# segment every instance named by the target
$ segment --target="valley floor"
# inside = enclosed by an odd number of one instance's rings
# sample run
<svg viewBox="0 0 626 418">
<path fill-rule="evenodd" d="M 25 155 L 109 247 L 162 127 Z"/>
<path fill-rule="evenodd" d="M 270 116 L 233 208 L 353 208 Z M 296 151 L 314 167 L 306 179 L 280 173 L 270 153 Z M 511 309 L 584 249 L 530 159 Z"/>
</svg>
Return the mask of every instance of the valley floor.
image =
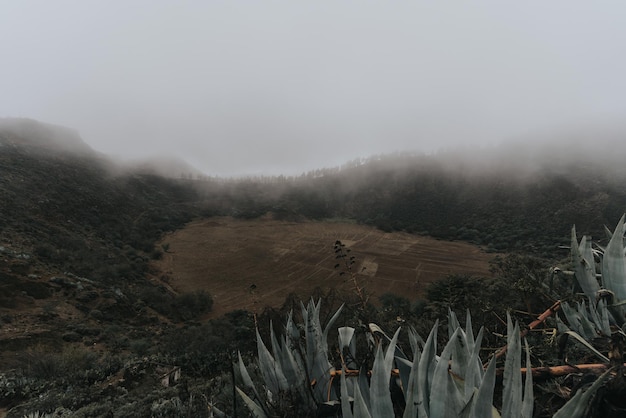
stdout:
<svg viewBox="0 0 626 418">
<path fill-rule="evenodd" d="M 466 274 L 490 276 L 489 262 L 494 256 L 484 252 L 480 247 L 460 242 L 441 241 L 432 238 L 404 233 L 386 233 L 372 227 L 348 223 L 326 222 L 290 222 L 267 219 L 247 220 L 220 217 L 195 221 L 165 237 L 160 244 L 168 249 L 154 267 L 162 272 L 161 278 L 179 293 L 206 289 L 214 298 L 212 318 L 236 309 L 246 309 L 254 312 L 266 306 L 280 307 L 290 293 L 306 298 L 317 288 L 349 291 L 353 288 L 349 274 L 340 275 L 345 266 L 335 267 L 342 260 L 336 260 L 333 245 L 339 239 L 356 259 L 352 270 L 374 298 L 388 292 L 413 300 L 424 295 L 428 284 L 452 274 Z"/>
</svg>

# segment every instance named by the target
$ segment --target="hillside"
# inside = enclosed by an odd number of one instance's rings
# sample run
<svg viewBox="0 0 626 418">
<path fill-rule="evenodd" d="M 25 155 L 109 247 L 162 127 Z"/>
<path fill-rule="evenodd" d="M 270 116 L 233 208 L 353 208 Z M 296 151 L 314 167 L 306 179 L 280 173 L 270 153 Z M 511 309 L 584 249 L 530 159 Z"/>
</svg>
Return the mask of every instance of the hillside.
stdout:
<svg viewBox="0 0 626 418">
<path fill-rule="evenodd" d="M 580 233 L 603 237 L 602 224 L 612 225 L 626 207 L 625 171 L 606 169 L 599 161 L 576 154 L 553 158 L 554 152 L 533 153 L 526 149 L 495 150 L 477 164 L 455 155 L 386 155 L 355 161 L 343 167 L 306 173 L 295 178 L 208 179 L 198 175 L 170 178 L 123 166 L 92 150 L 73 130 L 29 120 L 0 120 L 0 383 L 0 412 L 16 418 L 36 409 L 52 411 L 60 405 L 71 411 L 85 410 L 85 416 L 152 416 L 153 406 L 175 398 L 197 416 L 207 415 L 206 400 L 190 405 L 207 393 L 224 394 L 224 377 L 237 350 L 247 357 L 255 348 L 254 335 L 255 323 L 267 335 L 269 319 L 299 306 L 299 298 L 324 297 L 329 311 L 343 300 L 350 302 L 342 319 L 355 325 L 374 322 L 390 330 L 405 319 L 422 331 L 451 306 L 461 312 L 471 307 L 479 321 L 492 321 L 511 308 L 534 315 L 551 304 L 551 295 L 529 291 L 544 279 L 551 264 L 566 258 L 570 227 L 575 222 Z M 366 286 L 376 307 L 358 308 L 350 296 L 354 288 L 342 266 L 335 268 L 333 245 L 339 239 L 354 253 L 357 280 Z M 162 388 L 160 378 L 180 366 L 185 383 Z M 500 323 L 486 339 L 496 345 Z M 187 166 L 176 162 L 173 171 Z"/>
<path fill-rule="evenodd" d="M 572 146 L 566 143 L 543 146 L 531 145 L 480 151 L 478 157 L 469 152 L 449 153 L 428 156 L 418 154 L 386 155 L 359 160 L 340 168 L 320 170 L 289 179 L 260 179 L 256 186 L 251 181 L 232 202 L 232 214 L 247 218 L 260 216 L 271 210 L 278 218 L 291 219 L 300 215 L 315 219 L 340 217 L 375 226 L 385 231 L 402 231 L 451 240 L 461 240 L 481 245 L 491 251 L 517 251 L 550 258 L 558 245 L 568 245 L 570 228 L 575 223 L 579 231 L 601 240 L 605 236 L 602 226 L 614 223 L 626 209 L 626 191 L 623 187 L 626 175 L 621 163 L 624 157 L 619 146 L 598 141 L 593 151 L 587 146 Z M 200 194 L 212 195 L 199 187 Z"/>
</svg>

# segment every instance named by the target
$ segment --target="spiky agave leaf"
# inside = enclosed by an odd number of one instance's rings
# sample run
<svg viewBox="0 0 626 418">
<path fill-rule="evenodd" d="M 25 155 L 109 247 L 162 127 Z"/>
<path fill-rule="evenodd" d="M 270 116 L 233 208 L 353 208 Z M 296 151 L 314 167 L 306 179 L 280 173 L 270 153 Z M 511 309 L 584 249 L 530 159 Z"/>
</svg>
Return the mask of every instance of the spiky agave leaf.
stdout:
<svg viewBox="0 0 626 418">
<path fill-rule="evenodd" d="M 605 287 L 613 292 L 618 300 L 615 302 L 620 302 L 626 299 L 626 261 L 624 255 L 624 222 L 625 216 L 622 215 L 608 244 L 605 249 L 602 261 L 602 277 Z"/>
<path fill-rule="evenodd" d="M 360 385 L 355 385 L 354 406 L 354 416 L 360 418 L 373 418 L 369 411 L 365 400 L 362 395 L 362 391 L 361 390 Z"/>
<path fill-rule="evenodd" d="M 589 324 L 583 322 L 586 320 L 584 312 L 583 313 L 580 305 L 578 305 L 576 309 L 572 307 L 566 302 L 561 302 L 561 309 L 567 319 L 569 325 L 569 329 L 574 331 L 581 335 L 585 338 L 589 340 L 593 339 L 596 335 L 595 334 L 595 330 L 589 328 Z"/>
<path fill-rule="evenodd" d="M 419 384 L 418 380 L 419 366 L 421 354 L 419 348 L 415 347 L 414 356 L 409 373 L 408 379 L 406 379 L 406 384 L 403 380 L 403 388 L 406 407 L 402 418 L 414 418 L 418 416 L 418 392 Z M 403 359 L 397 359 L 399 364 L 408 360 Z M 401 378 L 402 376 L 402 370 L 401 372 Z"/>
<path fill-rule="evenodd" d="M 257 328 L 256 332 L 259 363 L 259 367 L 265 383 L 268 389 L 274 394 L 276 394 L 281 391 L 285 391 L 289 389 L 289 385 L 279 364 L 273 357 L 265 345 Z"/>
<path fill-rule="evenodd" d="M 523 400 L 522 406 L 521 413 L 522 418 L 532 418 L 533 414 L 534 399 L 533 386 L 533 382 L 531 366 L 529 345 L 526 339 L 524 339 L 524 343 L 526 352 L 526 370 L 527 372 L 525 378 L 526 378 L 525 382 Z"/>
<path fill-rule="evenodd" d="M 480 387 L 483 379 L 484 373 L 481 361 L 479 355 L 481 345 L 484 331 L 484 327 L 481 327 L 475 341 L 475 343 L 468 362 L 467 369 L 465 373 L 464 385 L 465 397 L 467 403 L 476 389 Z"/>
<path fill-rule="evenodd" d="M 472 325 L 471 314 L 469 308 L 467 308 L 466 313 L 466 325 L 465 330 L 468 346 L 468 351 L 471 352 L 474 350 L 475 340 L 474 338 Z"/>
<path fill-rule="evenodd" d="M 363 401 L 369 409 L 370 403 L 370 388 L 368 378 L 368 371 L 365 363 L 360 370 L 358 378 L 355 386 L 358 386 L 360 391 L 360 395 Z M 355 396 L 356 398 L 356 393 Z"/>
<path fill-rule="evenodd" d="M 268 416 L 260 406 L 250 398 L 240 388 L 236 387 L 236 389 L 239 394 L 248 408 L 251 412 L 256 418 L 267 418 Z"/>
<path fill-rule="evenodd" d="M 340 382 L 341 386 L 340 390 L 341 396 L 341 400 L 342 418 L 353 418 L 352 410 L 351 408 L 350 399 L 347 382 L 346 373 L 346 369 L 343 367 Z"/>
<path fill-rule="evenodd" d="M 380 343 L 376 350 L 374 362 L 372 369 L 372 374 L 370 382 L 370 407 L 372 415 L 376 417 L 387 418 L 393 418 L 393 407 L 390 395 L 389 386 L 390 375 L 386 374 L 384 355 Z"/>
<path fill-rule="evenodd" d="M 260 400 L 261 398 L 250 376 L 244 363 L 241 355 L 238 350 L 238 365 L 239 371 L 243 381 L 246 388 L 254 392 L 256 399 Z"/>
<path fill-rule="evenodd" d="M 613 369 L 609 369 L 600 376 L 596 380 L 588 389 L 584 391 L 580 390 L 562 407 L 553 415 L 553 418 L 581 418 L 585 416 L 585 413 L 590 403 L 591 398 L 600 387 L 605 383 Z"/>
<path fill-rule="evenodd" d="M 274 331 L 273 325 L 273 321 L 271 319 L 270 322 L 270 338 L 272 349 L 272 351 L 274 358 L 277 362 L 281 362 L 282 349 L 280 343 L 279 345 L 278 340 Z"/>
<path fill-rule="evenodd" d="M 609 318 L 609 312 L 605 300 L 600 300 L 598 304 L 597 308 L 599 312 L 601 328 L 600 329 L 605 336 L 610 336 L 611 332 Z"/>
<path fill-rule="evenodd" d="M 462 380 L 465 380 L 469 361 L 470 361 L 471 352 L 469 350 L 466 334 L 462 328 L 458 327 L 456 332 L 452 335 L 456 337 L 453 340 L 451 356 L 452 361 L 450 366 L 451 372 Z"/>
<path fill-rule="evenodd" d="M 453 312 L 449 306 L 448 308 L 448 340 L 452 339 L 452 335 L 454 334 L 456 330 L 460 328 L 460 324 L 456 315 L 454 311 Z"/>
<path fill-rule="evenodd" d="M 480 386 L 476 394 L 473 398 L 472 412 L 471 416 L 478 418 L 487 418 L 492 416 L 493 406 L 493 396 L 496 374 L 496 363 L 497 359 L 494 355 L 490 361 Z"/>
<path fill-rule="evenodd" d="M 581 326 L 584 331 L 585 335 L 587 335 L 590 340 L 598 336 L 597 328 L 599 328 L 601 324 L 595 324 L 589 320 L 589 312 L 586 305 L 585 301 L 577 302 L 577 308 L 579 315 L 581 319 Z"/>
<path fill-rule="evenodd" d="M 521 347 L 518 323 L 513 324 L 510 314 L 507 311 L 507 348 L 504 372 L 503 387 L 503 397 L 502 418 L 518 418 L 522 405 L 522 387 L 521 364 Z"/>
<path fill-rule="evenodd" d="M 370 382 L 370 409 L 373 416 L 383 418 L 387 417 L 394 418 L 393 406 L 389 386 L 393 361 L 400 329 L 398 328 L 384 354 L 383 355 L 382 344 L 378 345 L 372 370 L 372 376 Z"/>
<path fill-rule="evenodd" d="M 396 357 L 395 360 L 396 366 L 398 370 L 400 381 L 401 387 L 406 399 L 406 392 L 407 388 L 408 388 L 411 370 L 414 366 L 414 362 L 408 360 L 401 357 Z"/>
<path fill-rule="evenodd" d="M 588 349 L 605 363 L 609 363 L 610 362 L 609 358 L 605 356 L 600 352 L 591 344 L 584 338 L 575 332 L 570 330 L 566 330 L 562 332 L 571 336 L 580 343 Z"/>
<path fill-rule="evenodd" d="M 342 304 L 333 315 L 328 322 L 325 328 L 324 329 L 322 336 L 322 347 L 326 353 L 328 350 L 327 340 L 329 331 L 339 317 L 342 311 L 343 310 L 344 304 Z"/>
<path fill-rule="evenodd" d="M 293 320 L 293 311 L 291 310 L 288 315 L 286 324 L 285 326 L 286 336 L 288 336 L 292 342 L 296 342 L 299 340 L 300 336 L 300 332 L 298 328 Z"/>
<path fill-rule="evenodd" d="M 305 324 L 306 360 L 308 373 L 311 380 L 316 382 L 314 389 L 315 399 L 319 402 L 323 402 L 327 401 L 327 390 L 330 379 L 330 371 L 334 370 L 327 357 L 327 348 L 325 350 L 324 337 L 319 318 L 319 312 L 320 304 L 315 304 L 312 299 L 306 308 L 302 304 L 303 317 Z M 331 392 L 331 399 L 334 399 L 333 392 Z"/>
<path fill-rule="evenodd" d="M 439 323 L 438 318 L 430 332 L 426 342 L 424 346 L 424 350 L 420 358 L 418 370 L 418 400 L 417 398 L 419 417 L 421 418 L 430 416 L 430 395 L 434 372 L 437 364 L 436 358 L 437 342 L 437 331 Z"/>
<path fill-rule="evenodd" d="M 351 343 L 353 339 L 355 331 L 355 328 L 347 326 L 338 328 L 338 337 L 339 347 L 342 353 L 345 348 L 351 348 Z M 353 356 L 356 354 L 351 351 L 351 353 Z"/>
<path fill-rule="evenodd" d="M 281 353 L 279 362 L 292 392 L 297 392 L 302 402 L 308 402 L 312 409 L 314 407 L 315 403 L 311 396 L 305 377 L 306 373 L 299 354 L 296 350 L 292 350 L 289 346 L 289 337 L 284 336 L 282 343 Z"/>
<path fill-rule="evenodd" d="M 413 326 L 409 326 L 408 330 L 409 340 L 411 348 L 411 353 L 412 351 L 414 358 L 416 354 L 419 350 L 421 354 L 421 351 L 419 348 L 420 344 L 423 347 L 425 344 L 425 342 L 415 329 Z"/>
<path fill-rule="evenodd" d="M 588 313 L 591 321 L 594 327 L 595 333 L 602 335 L 607 335 L 604 332 L 603 325 L 600 313 L 598 312 L 598 308 L 601 309 L 599 304 L 597 305 L 590 300 L 589 299 L 588 309 Z"/>
<path fill-rule="evenodd" d="M 429 413 L 429 417 L 452 418 L 456 418 L 462 409 L 465 403 L 461 394 L 449 371 L 449 363 L 452 358 L 452 354 L 461 329 L 459 326 L 450 340 L 446 345 L 440 357 L 434 372 L 433 380 L 430 394 Z"/>
<path fill-rule="evenodd" d="M 581 288 L 587 297 L 591 298 L 595 298 L 596 294 L 600 287 L 596 278 L 595 263 L 591 247 L 591 241 L 585 236 L 582 237 L 580 244 L 578 244 L 575 226 L 573 226 L 571 232 L 571 255 L 575 270 L 575 277 Z"/>
</svg>

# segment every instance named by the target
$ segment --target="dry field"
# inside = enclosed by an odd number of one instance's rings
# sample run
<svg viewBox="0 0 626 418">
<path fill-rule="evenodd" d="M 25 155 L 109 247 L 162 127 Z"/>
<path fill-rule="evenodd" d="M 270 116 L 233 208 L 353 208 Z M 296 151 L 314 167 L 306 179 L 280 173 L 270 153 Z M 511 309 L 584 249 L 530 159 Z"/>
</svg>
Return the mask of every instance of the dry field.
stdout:
<svg viewBox="0 0 626 418">
<path fill-rule="evenodd" d="M 307 298 L 317 286 L 323 289 L 335 288 L 347 292 L 352 290 L 348 273 L 340 277 L 333 247 L 336 240 L 341 240 L 357 259 L 353 269 L 374 299 L 385 292 L 392 292 L 412 300 L 423 294 L 428 284 L 454 273 L 467 273 L 477 275 L 489 275 L 488 263 L 492 256 L 482 251 L 479 247 L 459 242 L 450 242 L 404 233 L 386 233 L 371 227 L 347 223 L 321 222 L 287 222 L 264 219 L 258 220 L 238 220 L 232 218 L 222 217 L 196 221 L 165 237 L 161 243 L 169 245 L 169 250 L 155 266 L 168 278 L 170 286 L 178 292 L 204 289 L 214 297 L 213 317 L 235 309 L 261 310 L 265 306 L 281 306 L 286 296 L 293 292 Z"/>
</svg>

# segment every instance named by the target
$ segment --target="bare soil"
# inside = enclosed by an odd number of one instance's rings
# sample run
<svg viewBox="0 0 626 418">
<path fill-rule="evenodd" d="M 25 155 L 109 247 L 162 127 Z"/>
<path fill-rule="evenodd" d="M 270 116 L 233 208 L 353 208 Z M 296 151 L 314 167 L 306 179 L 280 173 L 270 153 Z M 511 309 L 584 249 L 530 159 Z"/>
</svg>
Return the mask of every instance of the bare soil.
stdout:
<svg viewBox="0 0 626 418">
<path fill-rule="evenodd" d="M 323 290 L 334 288 L 340 291 L 352 291 L 353 287 L 350 274 L 339 275 L 345 268 L 334 268 L 338 262 L 333 249 L 336 240 L 341 240 L 356 258 L 353 268 L 359 282 L 364 285 L 375 302 L 377 296 L 390 292 L 414 300 L 423 295 L 429 284 L 452 274 L 465 274 L 490 276 L 489 262 L 494 256 L 484 252 L 480 247 L 460 242 L 451 242 L 405 233 L 386 233 L 372 227 L 348 223 L 324 222 L 290 222 L 267 219 L 247 220 L 220 217 L 196 221 L 166 236 L 161 242 L 168 250 L 154 266 L 161 272 L 161 278 L 178 293 L 206 289 L 214 298 L 212 317 L 237 309 L 260 311 L 264 306 L 280 307 L 290 292 L 306 299 L 318 286 Z"/>
</svg>

